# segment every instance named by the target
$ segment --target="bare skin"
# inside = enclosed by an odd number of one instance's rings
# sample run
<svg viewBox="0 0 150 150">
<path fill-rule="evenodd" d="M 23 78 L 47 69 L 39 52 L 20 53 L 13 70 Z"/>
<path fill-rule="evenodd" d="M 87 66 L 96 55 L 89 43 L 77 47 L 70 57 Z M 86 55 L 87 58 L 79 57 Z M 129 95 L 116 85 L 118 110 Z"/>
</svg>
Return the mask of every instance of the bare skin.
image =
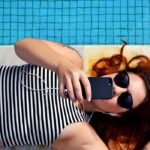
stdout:
<svg viewBox="0 0 150 150">
<path fill-rule="evenodd" d="M 142 150 L 150 150 L 150 142 L 148 142 L 144 147 Z"/>
<path fill-rule="evenodd" d="M 108 149 L 104 143 L 98 136 L 88 123 L 83 122 L 79 122 L 79 123 L 72 124 L 65 128 L 59 137 L 52 145 L 52 147 L 56 148 L 58 150 L 90 150 L 94 148 L 96 150 L 100 150 L 98 149 L 104 150 L 108 150 Z"/>
<path fill-rule="evenodd" d="M 0 147 L 3 147 L 4 146 L 2 141 L 0 139 Z"/>
</svg>

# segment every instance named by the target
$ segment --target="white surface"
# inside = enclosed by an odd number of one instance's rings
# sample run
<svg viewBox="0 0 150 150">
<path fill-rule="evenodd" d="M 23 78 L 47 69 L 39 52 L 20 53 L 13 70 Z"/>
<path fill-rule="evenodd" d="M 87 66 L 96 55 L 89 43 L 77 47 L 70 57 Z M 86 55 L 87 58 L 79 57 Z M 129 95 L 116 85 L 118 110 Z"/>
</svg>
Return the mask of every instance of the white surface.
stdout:
<svg viewBox="0 0 150 150">
<path fill-rule="evenodd" d="M 26 63 L 18 57 L 15 53 L 14 48 L 13 46 L 0 46 L 0 65 L 18 65 Z"/>
<path fill-rule="evenodd" d="M 18 57 L 15 53 L 14 48 L 14 46 L 0 46 L 0 65 L 20 65 L 25 63 L 27 62 L 25 62 Z M 70 46 L 76 49 L 80 54 L 83 58 L 83 46 Z"/>
</svg>

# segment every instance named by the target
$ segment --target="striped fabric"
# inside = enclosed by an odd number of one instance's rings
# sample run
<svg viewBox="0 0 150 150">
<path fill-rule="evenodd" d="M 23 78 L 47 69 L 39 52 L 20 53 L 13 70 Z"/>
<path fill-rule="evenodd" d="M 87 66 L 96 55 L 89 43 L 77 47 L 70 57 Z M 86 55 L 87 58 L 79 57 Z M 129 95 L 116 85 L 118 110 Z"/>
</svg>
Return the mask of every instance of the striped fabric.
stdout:
<svg viewBox="0 0 150 150">
<path fill-rule="evenodd" d="M 33 145 L 50 145 L 60 134 L 64 128 L 68 125 L 72 123 L 83 121 L 88 121 L 89 116 L 75 106 L 71 100 L 67 99 L 62 99 L 58 94 L 58 82 L 56 73 L 53 72 L 44 68 L 28 64 L 21 66 L 1 66 L 0 69 L 0 135 L 5 146 L 20 145 L 28 144 Z"/>
</svg>

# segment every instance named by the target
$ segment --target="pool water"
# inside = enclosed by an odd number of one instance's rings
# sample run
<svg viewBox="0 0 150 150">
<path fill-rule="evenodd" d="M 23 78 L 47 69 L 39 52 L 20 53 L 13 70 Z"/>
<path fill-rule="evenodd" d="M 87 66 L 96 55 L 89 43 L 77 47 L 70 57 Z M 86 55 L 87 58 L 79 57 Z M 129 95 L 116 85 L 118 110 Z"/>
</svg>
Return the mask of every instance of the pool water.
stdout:
<svg viewBox="0 0 150 150">
<path fill-rule="evenodd" d="M 149 44 L 150 38 L 150 0 L 20 0 L 0 0 L 0 45 L 10 45 L 14 44 L 18 40 L 28 37 L 44 39 L 59 42 L 66 43 L 64 44 L 82 45 L 93 44 L 91 45 L 100 44 L 122 44 L 120 38 L 120 37 L 129 42 L 129 44 Z"/>
</svg>

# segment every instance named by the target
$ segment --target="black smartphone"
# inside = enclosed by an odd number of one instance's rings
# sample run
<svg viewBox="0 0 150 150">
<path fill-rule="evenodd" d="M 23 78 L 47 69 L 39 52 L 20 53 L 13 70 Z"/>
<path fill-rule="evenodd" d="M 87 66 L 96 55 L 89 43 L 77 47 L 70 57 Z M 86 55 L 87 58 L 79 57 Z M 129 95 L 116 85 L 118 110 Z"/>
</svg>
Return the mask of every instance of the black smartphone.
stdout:
<svg viewBox="0 0 150 150">
<path fill-rule="evenodd" d="M 113 83 L 112 78 L 108 77 L 88 77 L 88 78 L 90 82 L 92 95 L 92 99 L 109 99 L 113 97 Z M 86 98 L 86 96 L 84 88 L 82 84 L 81 83 L 83 97 Z"/>
</svg>

